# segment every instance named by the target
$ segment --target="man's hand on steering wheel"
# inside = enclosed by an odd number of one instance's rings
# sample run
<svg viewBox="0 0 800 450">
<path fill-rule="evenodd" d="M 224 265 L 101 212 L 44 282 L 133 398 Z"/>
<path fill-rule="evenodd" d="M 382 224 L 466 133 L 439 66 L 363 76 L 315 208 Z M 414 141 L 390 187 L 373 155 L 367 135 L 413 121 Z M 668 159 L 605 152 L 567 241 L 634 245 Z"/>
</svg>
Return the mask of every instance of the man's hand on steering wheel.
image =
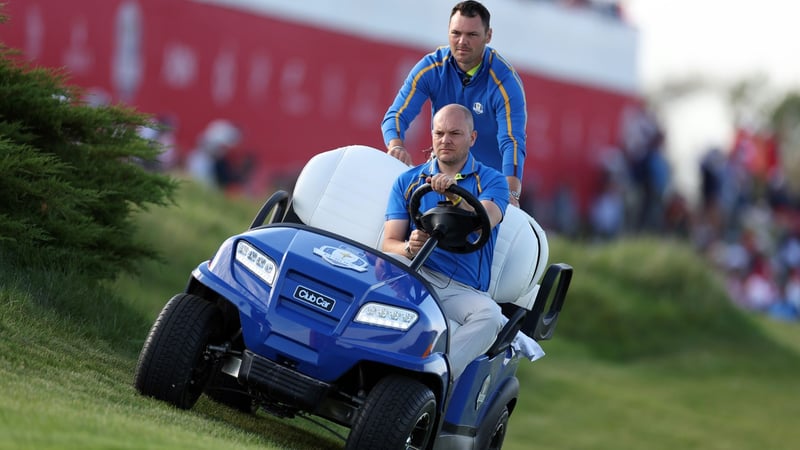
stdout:
<svg viewBox="0 0 800 450">
<path fill-rule="evenodd" d="M 411 231 L 409 238 L 407 242 L 408 250 L 405 255 L 411 258 L 417 254 L 425 243 L 430 237 L 428 233 L 423 230 L 419 229 L 415 229 Z"/>
<path fill-rule="evenodd" d="M 447 191 L 449 187 L 456 184 L 455 179 L 447 175 L 440 173 L 426 177 L 426 183 L 431 185 L 432 189 L 436 192 L 444 195 L 453 205 L 458 204 L 461 198 L 457 195 Z M 424 244 L 429 239 L 430 235 L 421 229 L 413 229 L 410 235 L 407 246 L 411 255 L 416 255 Z"/>
<path fill-rule="evenodd" d="M 426 178 L 426 183 L 430 184 L 433 190 L 438 193 L 444 194 L 448 201 L 456 205 L 461 201 L 461 197 L 446 190 L 451 186 L 457 184 L 453 177 L 440 173 L 438 173 Z"/>
<path fill-rule="evenodd" d="M 455 253 L 467 253 L 475 251 L 484 245 L 490 238 L 492 225 L 488 212 L 479 199 L 469 191 L 456 184 L 454 180 L 441 177 L 428 177 L 426 181 L 436 181 L 438 189 L 446 189 L 446 193 L 456 197 L 456 203 L 467 203 L 467 210 L 452 206 L 449 202 L 440 203 L 424 213 L 420 211 L 421 199 L 424 195 L 433 191 L 433 185 L 429 183 L 424 184 L 416 189 L 409 199 L 408 210 L 409 215 L 417 230 L 422 230 L 431 237 L 435 237 L 439 248 Z M 478 241 L 471 242 L 469 237 L 474 231 L 479 231 Z M 411 253 L 407 248 L 406 253 Z"/>
</svg>

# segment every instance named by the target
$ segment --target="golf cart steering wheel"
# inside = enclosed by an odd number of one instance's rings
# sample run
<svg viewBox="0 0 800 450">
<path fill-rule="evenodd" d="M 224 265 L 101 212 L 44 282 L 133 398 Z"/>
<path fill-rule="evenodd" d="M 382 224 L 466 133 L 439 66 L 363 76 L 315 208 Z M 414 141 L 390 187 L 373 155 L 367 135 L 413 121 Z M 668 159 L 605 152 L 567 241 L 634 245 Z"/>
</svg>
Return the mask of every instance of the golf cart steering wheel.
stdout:
<svg viewBox="0 0 800 450">
<path fill-rule="evenodd" d="M 458 195 L 473 208 L 475 212 L 470 212 L 462 209 L 453 207 L 451 203 L 447 201 L 439 202 L 437 206 L 424 213 L 419 212 L 420 203 L 422 196 L 434 190 L 432 186 L 426 183 L 415 190 L 409 202 L 408 213 L 417 228 L 438 239 L 438 247 L 454 253 L 468 253 L 478 250 L 488 241 L 491 235 L 491 224 L 488 213 L 481 202 L 470 192 L 457 185 L 452 185 L 446 190 L 451 193 Z M 476 230 L 480 230 L 480 237 L 474 242 L 469 241 L 469 234 Z"/>
</svg>

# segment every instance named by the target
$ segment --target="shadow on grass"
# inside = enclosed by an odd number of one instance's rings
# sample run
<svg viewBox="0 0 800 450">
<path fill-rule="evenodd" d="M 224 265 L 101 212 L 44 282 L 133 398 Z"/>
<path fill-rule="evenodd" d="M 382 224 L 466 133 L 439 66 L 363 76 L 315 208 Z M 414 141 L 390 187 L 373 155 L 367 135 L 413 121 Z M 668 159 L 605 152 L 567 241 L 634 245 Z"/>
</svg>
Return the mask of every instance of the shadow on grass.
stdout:
<svg viewBox="0 0 800 450">
<path fill-rule="evenodd" d="M 203 396 L 194 409 L 198 413 L 208 419 L 240 430 L 245 433 L 257 436 L 265 443 L 289 450 L 339 450 L 343 448 L 347 432 L 344 428 L 315 417 L 308 418 L 297 416 L 293 418 L 279 418 L 260 410 L 253 414 L 244 413 L 214 402 Z"/>
</svg>

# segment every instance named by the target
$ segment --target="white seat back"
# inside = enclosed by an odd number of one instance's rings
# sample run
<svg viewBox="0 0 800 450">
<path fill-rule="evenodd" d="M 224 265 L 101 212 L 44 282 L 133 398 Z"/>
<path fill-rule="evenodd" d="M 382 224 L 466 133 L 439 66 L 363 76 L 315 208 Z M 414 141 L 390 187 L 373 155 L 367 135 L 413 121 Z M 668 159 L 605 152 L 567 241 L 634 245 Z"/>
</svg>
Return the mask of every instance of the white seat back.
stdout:
<svg viewBox="0 0 800 450">
<path fill-rule="evenodd" d="M 301 221 L 307 225 L 330 231 L 374 248 L 380 249 L 386 208 L 392 184 L 399 174 L 408 169 L 406 165 L 380 150 L 360 145 L 354 145 L 323 152 L 313 157 L 301 171 L 295 186 L 292 202 L 295 213 Z M 489 293 L 498 303 L 513 303 L 528 309 L 532 307 L 538 288 L 538 281 L 545 271 L 548 255 L 548 247 L 544 230 L 528 214 L 516 207 L 509 206 L 500 227 L 493 260 Z"/>
<path fill-rule="evenodd" d="M 498 303 L 512 303 L 527 309 L 531 309 L 538 290 L 538 282 L 545 271 L 549 254 L 549 250 L 545 232 L 537 222 L 524 211 L 514 206 L 508 206 L 499 230 L 494 252 L 489 293 Z"/>
<path fill-rule="evenodd" d="M 362 145 L 354 145 L 328 151 L 315 155 L 302 170 L 295 185 L 292 203 L 295 212 L 303 223 L 339 234 L 371 247 L 380 248 L 387 204 L 392 184 L 399 174 L 408 169 L 406 165 L 382 151 Z"/>
</svg>

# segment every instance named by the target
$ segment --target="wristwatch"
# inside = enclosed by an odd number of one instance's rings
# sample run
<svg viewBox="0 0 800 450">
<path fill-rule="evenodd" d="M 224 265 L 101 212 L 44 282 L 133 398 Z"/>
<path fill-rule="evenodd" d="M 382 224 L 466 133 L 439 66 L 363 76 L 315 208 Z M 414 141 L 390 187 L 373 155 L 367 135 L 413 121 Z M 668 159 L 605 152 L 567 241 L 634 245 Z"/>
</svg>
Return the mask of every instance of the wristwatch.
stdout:
<svg viewBox="0 0 800 450">
<path fill-rule="evenodd" d="M 413 256 L 413 255 L 410 248 L 410 242 L 407 240 L 406 239 L 404 249 L 407 257 L 410 258 L 414 257 Z"/>
<path fill-rule="evenodd" d="M 514 199 L 518 200 L 520 199 L 521 191 L 515 191 L 511 190 L 510 193 L 510 194 Z"/>
</svg>

